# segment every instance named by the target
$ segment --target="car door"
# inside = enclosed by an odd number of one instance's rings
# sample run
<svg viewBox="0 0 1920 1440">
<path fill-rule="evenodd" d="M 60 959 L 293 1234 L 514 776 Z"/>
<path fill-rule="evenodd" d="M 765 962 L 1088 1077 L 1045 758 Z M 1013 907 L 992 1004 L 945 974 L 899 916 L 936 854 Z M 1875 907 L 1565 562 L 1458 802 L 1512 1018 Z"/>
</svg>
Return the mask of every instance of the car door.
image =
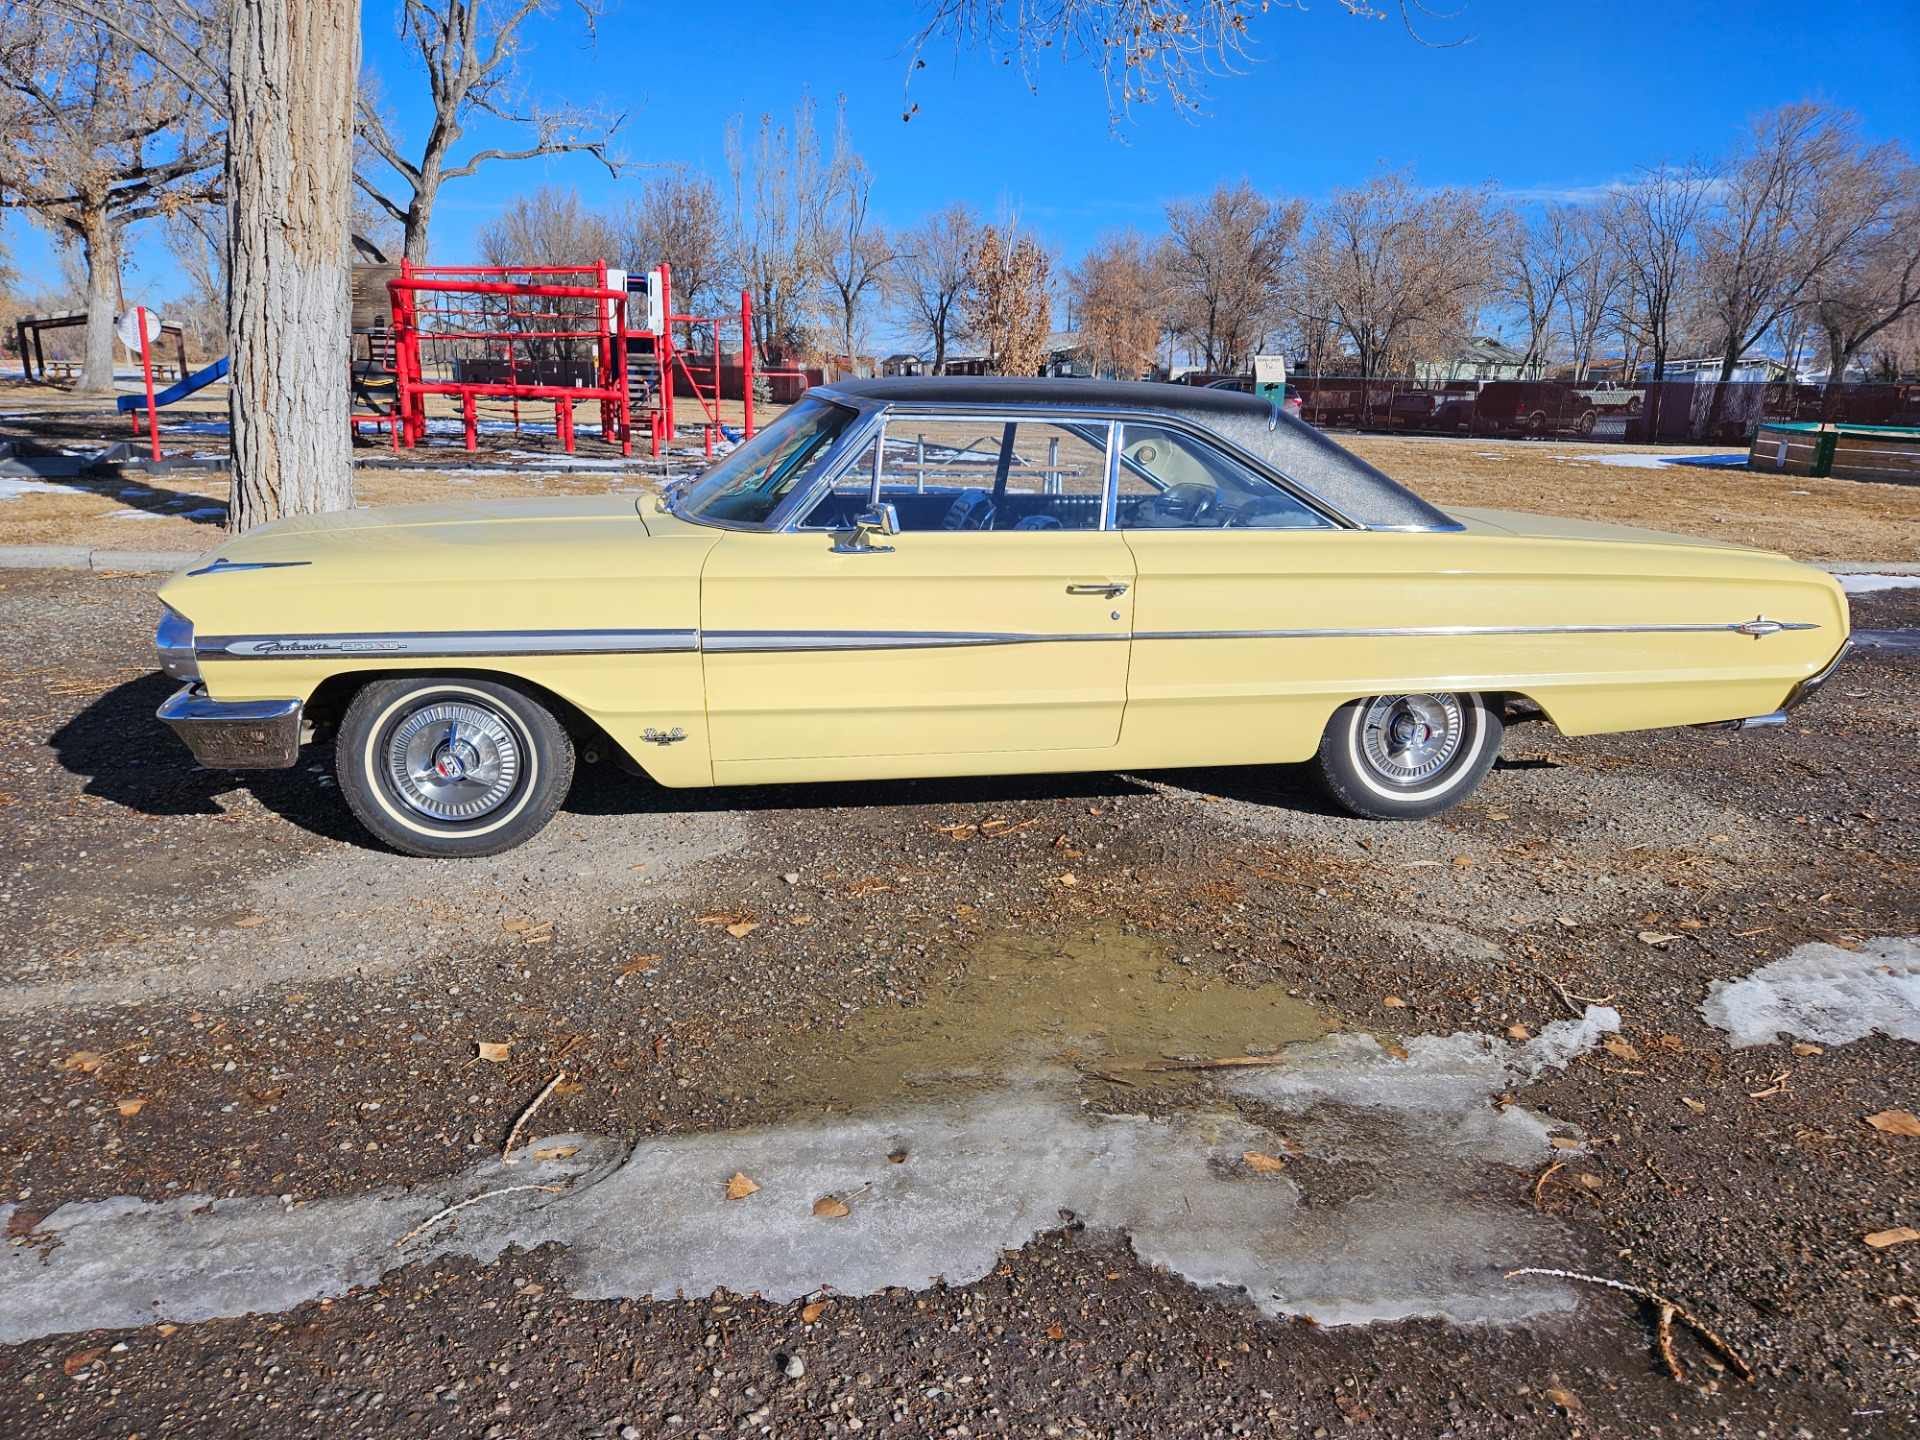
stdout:
<svg viewBox="0 0 1920 1440">
<path fill-rule="evenodd" d="M 1367 557 L 1368 532 L 1348 529 L 1225 448 L 1186 428 L 1127 421 L 1117 437 L 1114 523 L 1134 554 L 1136 569 L 1135 629 L 1122 753 L 1126 765 L 1271 762 L 1310 755 L 1326 719 L 1328 687 L 1337 687 L 1351 651 L 1302 636 L 1354 623 L 1351 617 L 1377 601 L 1380 589 Z"/>
<path fill-rule="evenodd" d="M 1125 703 L 1134 575 L 1131 549 L 1104 525 L 1110 427 L 1104 422 L 945 413 L 893 415 L 790 531 L 726 533 L 708 555 L 702 582 L 702 646 L 715 777 L 720 781 L 878 776 L 1066 767 L 1116 745 Z M 853 538 L 853 519 L 877 503 L 891 506 L 899 531 Z"/>
</svg>

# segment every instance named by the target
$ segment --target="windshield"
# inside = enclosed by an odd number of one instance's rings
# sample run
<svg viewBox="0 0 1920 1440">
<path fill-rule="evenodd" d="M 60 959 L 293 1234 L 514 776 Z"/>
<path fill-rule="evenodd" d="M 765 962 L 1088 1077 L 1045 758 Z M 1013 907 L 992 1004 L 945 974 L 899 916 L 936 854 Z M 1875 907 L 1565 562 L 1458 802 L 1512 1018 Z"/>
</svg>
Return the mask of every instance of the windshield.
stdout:
<svg viewBox="0 0 1920 1440">
<path fill-rule="evenodd" d="M 680 500 L 678 508 L 691 518 L 744 525 L 762 525 L 845 429 L 857 419 L 856 411 L 823 401 L 804 398 L 755 437 L 743 443 L 703 475 Z"/>
</svg>

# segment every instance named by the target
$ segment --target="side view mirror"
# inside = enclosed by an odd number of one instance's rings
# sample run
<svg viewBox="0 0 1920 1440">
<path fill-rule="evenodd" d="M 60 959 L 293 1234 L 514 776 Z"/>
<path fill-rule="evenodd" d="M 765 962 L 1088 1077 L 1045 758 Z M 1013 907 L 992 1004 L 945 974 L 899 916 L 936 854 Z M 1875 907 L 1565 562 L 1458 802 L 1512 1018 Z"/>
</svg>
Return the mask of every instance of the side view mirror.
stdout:
<svg viewBox="0 0 1920 1440">
<path fill-rule="evenodd" d="M 896 509 L 892 504 L 880 503 L 855 517 L 853 531 L 849 534 L 837 535 L 832 549 L 836 553 L 892 553 L 894 546 L 873 544 L 874 535 L 889 537 L 899 534 L 899 522 Z"/>
</svg>

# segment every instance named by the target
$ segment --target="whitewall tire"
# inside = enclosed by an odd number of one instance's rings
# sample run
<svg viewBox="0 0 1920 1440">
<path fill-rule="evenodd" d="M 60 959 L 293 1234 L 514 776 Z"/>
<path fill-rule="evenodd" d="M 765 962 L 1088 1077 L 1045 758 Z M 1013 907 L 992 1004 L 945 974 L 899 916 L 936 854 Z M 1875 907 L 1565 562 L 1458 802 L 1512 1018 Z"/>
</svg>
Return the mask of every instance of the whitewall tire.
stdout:
<svg viewBox="0 0 1920 1440">
<path fill-rule="evenodd" d="M 1337 805 L 1355 815 L 1382 820 L 1423 818 L 1446 811 L 1472 793 L 1495 761 L 1504 733 L 1498 708 L 1478 694 L 1429 693 L 1365 697 L 1342 706 L 1329 721 L 1315 762 L 1323 785 Z"/>
<path fill-rule="evenodd" d="M 511 686 L 479 679 L 413 677 L 369 683 L 356 694 L 341 722 L 335 745 L 337 778 L 349 807 L 367 829 L 392 848 L 417 856 L 455 858 L 490 856 L 518 846 L 545 826 L 564 800 L 573 776 L 574 751 L 566 730 L 544 706 Z"/>
</svg>

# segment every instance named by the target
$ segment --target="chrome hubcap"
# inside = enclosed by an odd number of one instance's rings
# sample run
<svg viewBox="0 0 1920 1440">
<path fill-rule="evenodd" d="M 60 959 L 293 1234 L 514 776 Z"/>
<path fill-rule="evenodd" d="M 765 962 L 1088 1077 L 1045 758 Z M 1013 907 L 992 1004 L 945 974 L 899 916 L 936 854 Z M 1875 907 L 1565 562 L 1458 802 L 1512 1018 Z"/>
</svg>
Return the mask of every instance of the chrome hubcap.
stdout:
<svg viewBox="0 0 1920 1440">
<path fill-rule="evenodd" d="M 1399 785 L 1417 784 L 1437 774 L 1458 754 L 1464 730 L 1462 706 L 1455 695 L 1423 694 L 1379 697 L 1370 704 L 1361 723 L 1362 754 L 1370 767 L 1380 776 Z"/>
<path fill-rule="evenodd" d="M 515 792 L 523 770 L 523 748 L 514 729 L 499 713 L 476 703 L 447 701 L 432 704 L 408 714 L 393 731 L 386 745 L 387 775 L 397 795 L 416 811 L 439 821 L 468 821 L 482 817 L 499 807 Z"/>
</svg>

